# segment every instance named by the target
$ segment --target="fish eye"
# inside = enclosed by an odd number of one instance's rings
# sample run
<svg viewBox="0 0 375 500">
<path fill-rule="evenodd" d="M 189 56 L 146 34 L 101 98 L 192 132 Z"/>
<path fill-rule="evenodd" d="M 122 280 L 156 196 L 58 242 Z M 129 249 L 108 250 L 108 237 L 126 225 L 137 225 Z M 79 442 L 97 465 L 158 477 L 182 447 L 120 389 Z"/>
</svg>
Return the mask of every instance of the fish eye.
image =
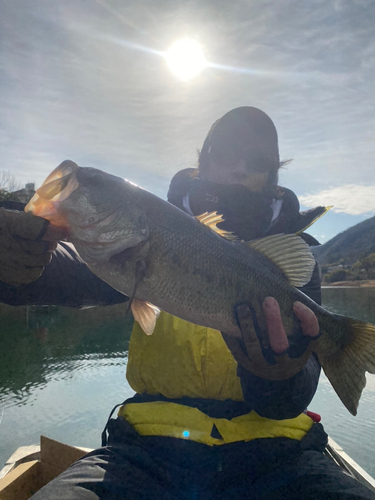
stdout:
<svg viewBox="0 0 375 500">
<path fill-rule="evenodd" d="M 90 217 L 88 220 L 89 223 L 91 224 L 95 222 L 95 217 Z"/>
</svg>

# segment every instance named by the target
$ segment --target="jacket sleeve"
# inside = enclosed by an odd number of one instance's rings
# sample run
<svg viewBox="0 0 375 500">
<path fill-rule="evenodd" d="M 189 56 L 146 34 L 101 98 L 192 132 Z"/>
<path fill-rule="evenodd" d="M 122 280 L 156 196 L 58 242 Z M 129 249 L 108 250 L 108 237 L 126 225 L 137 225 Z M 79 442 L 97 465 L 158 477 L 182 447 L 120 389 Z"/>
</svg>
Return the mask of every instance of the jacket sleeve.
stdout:
<svg viewBox="0 0 375 500">
<path fill-rule="evenodd" d="M 51 262 L 46 267 L 42 275 L 35 281 L 15 288 L 0 281 L 0 302 L 13 306 L 26 305 L 58 305 L 79 308 L 110 305 L 127 301 L 128 297 L 118 292 L 91 272 L 87 266 L 79 256 L 72 245 L 65 243 L 60 243 L 53 254 Z"/>
<path fill-rule="evenodd" d="M 238 372 L 241 382 L 244 399 L 250 406 L 254 410 L 260 415 L 264 417 L 279 420 L 293 418 L 299 415 L 305 410 L 312 400 L 317 388 L 321 369 L 319 361 L 315 354 L 313 354 L 303 369 L 293 377 L 284 381 L 269 381 L 256 376 L 239 366 Z"/>
</svg>

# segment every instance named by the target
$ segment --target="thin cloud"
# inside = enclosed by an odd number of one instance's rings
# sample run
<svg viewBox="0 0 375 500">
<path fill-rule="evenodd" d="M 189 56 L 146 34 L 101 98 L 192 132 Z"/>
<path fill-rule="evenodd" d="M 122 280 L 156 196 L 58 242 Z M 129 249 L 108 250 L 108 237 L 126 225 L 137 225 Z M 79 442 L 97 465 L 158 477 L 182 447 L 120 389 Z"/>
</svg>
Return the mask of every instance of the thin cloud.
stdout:
<svg viewBox="0 0 375 500">
<path fill-rule="evenodd" d="M 375 199 L 374 195 L 375 189 L 375 185 L 363 186 L 361 185 L 350 184 L 342 186 L 336 187 L 318 192 L 318 193 L 301 196 L 299 198 L 302 204 L 306 206 L 326 205 L 333 205 L 333 211 L 339 213 L 345 213 L 351 215 L 361 215 L 366 214 L 370 215 L 375 213 Z"/>
</svg>

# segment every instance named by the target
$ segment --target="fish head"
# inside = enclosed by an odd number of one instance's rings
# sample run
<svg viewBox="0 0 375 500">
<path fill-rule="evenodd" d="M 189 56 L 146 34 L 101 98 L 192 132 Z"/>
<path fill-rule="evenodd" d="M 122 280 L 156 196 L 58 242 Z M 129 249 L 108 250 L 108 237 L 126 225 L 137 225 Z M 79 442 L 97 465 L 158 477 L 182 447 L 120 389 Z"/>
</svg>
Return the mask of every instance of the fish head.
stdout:
<svg viewBox="0 0 375 500">
<path fill-rule="evenodd" d="M 142 208 L 136 205 L 134 193 L 138 187 L 119 177 L 108 174 L 98 169 L 81 167 L 71 161 L 67 160 L 60 164 L 46 179 L 25 208 L 26 211 L 50 221 L 52 225 L 66 229 L 68 240 L 72 242 L 83 259 L 88 263 L 105 262 L 115 255 L 135 247 L 148 239 L 149 233 L 147 218 Z"/>
</svg>

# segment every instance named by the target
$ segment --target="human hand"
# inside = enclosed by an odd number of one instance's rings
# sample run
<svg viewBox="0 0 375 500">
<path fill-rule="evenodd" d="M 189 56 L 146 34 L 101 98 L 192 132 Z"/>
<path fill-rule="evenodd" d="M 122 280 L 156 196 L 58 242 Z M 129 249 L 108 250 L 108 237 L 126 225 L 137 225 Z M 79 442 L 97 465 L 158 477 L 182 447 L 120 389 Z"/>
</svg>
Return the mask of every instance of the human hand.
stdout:
<svg viewBox="0 0 375 500">
<path fill-rule="evenodd" d="M 56 248 L 57 242 L 41 241 L 41 239 L 45 234 L 49 223 L 44 219 L 22 212 L 0 208 L 0 280 L 12 286 L 18 286 L 29 283 L 37 279 L 42 274 L 44 267 L 51 261 L 52 251 Z"/>
<path fill-rule="evenodd" d="M 263 303 L 263 310 L 267 327 L 268 339 L 261 338 L 261 332 L 256 331 L 257 321 L 251 308 L 244 304 L 237 306 L 237 316 L 242 335 L 242 341 L 224 334 L 223 337 L 237 362 L 247 370 L 259 377 L 270 380 L 285 380 L 295 375 L 304 367 L 312 353 L 316 348 L 320 334 L 318 321 L 313 311 L 300 302 L 294 302 L 293 307 L 294 313 L 301 323 L 301 333 L 288 338 L 283 325 L 279 306 L 277 301 L 271 297 L 267 297 Z"/>
</svg>

